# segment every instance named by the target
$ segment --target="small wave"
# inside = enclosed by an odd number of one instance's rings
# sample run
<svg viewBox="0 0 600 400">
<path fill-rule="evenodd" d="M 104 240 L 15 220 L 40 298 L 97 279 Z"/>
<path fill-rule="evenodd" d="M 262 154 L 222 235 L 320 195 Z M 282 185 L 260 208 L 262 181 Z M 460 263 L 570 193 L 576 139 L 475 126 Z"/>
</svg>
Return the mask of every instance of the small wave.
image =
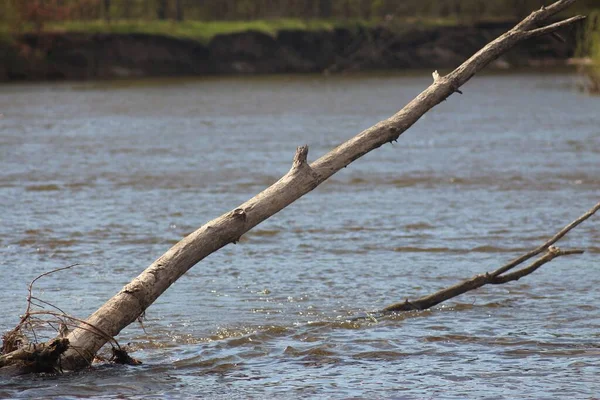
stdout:
<svg viewBox="0 0 600 400">
<path fill-rule="evenodd" d="M 177 369 L 206 369 L 205 373 L 225 371 L 236 367 L 241 360 L 235 356 L 218 357 L 205 359 L 200 356 L 196 356 L 188 359 L 174 361 L 173 366 Z"/>
<path fill-rule="evenodd" d="M 333 186 L 336 190 L 345 187 L 353 188 L 380 187 L 393 186 L 399 188 L 408 188 L 412 187 L 431 188 L 454 186 L 473 188 L 493 188 L 500 191 L 527 190 L 553 190 L 564 187 L 564 185 L 580 185 L 594 187 L 600 185 L 600 180 L 595 176 L 583 173 L 565 174 L 551 174 L 541 173 L 534 175 L 507 175 L 500 172 L 493 172 L 485 175 L 473 176 L 449 176 L 441 174 L 428 174 L 412 176 L 390 177 L 377 175 L 371 176 L 356 176 L 347 180 L 333 179 L 328 184 Z"/>
<path fill-rule="evenodd" d="M 281 230 L 273 229 L 275 230 L 260 229 L 256 229 L 258 230 L 253 230 L 247 233 L 246 235 L 251 236 L 268 237 L 272 237 L 277 235 L 281 233 Z"/>
<path fill-rule="evenodd" d="M 119 244 L 138 245 L 143 245 L 147 244 L 151 245 L 158 244 L 165 244 L 165 242 L 169 242 L 169 240 L 164 239 L 164 238 L 153 236 L 149 237 L 135 238 L 129 239 L 125 239 L 119 240 Z M 173 239 L 171 241 L 175 241 L 176 244 L 178 241 Z"/>
<path fill-rule="evenodd" d="M 334 329 L 347 329 L 354 330 L 359 329 L 363 326 L 359 321 L 344 320 L 342 321 L 329 322 L 327 321 L 313 321 L 308 323 L 308 327 L 324 328 L 323 327 Z"/>
<path fill-rule="evenodd" d="M 396 247 L 392 250 L 396 252 L 419 253 L 444 253 L 457 254 L 480 253 L 516 253 L 526 251 L 524 248 L 505 248 L 485 245 L 483 246 L 479 246 L 467 249 L 463 248 L 435 247 L 426 247 L 406 246 Z"/>
<path fill-rule="evenodd" d="M 570 357 L 585 354 L 589 351 L 586 349 L 577 349 L 555 350 L 541 350 L 537 347 L 522 349 L 516 349 L 508 350 L 504 351 L 504 355 L 518 357 L 536 356 L 537 357 L 541 356 L 546 357 Z"/>
<path fill-rule="evenodd" d="M 49 228 L 44 228 L 46 229 L 31 229 L 25 230 L 25 232 L 24 233 L 28 235 L 40 235 L 46 233 L 53 232 L 53 230 Z"/>
<path fill-rule="evenodd" d="M 437 336 L 429 336 L 422 339 L 427 342 L 458 342 L 475 343 L 479 342 L 479 338 L 474 336 L 458 335 L 452 334 L 447 335 Z"/>
<path fill-rule="evenodd" d="M 289 334 L 289 328 L 282 326 L 269 326 L 265 327 L 246 327 L 234 329 L 226 328 L 221 329 L 215 334 L 207 338 L 203 339 L 203 341 L 220 341 L 227 339 L 224 343 L 226 347 L 236 347 L 251 343 L 255 344 L 264 342 L 273 338 L 284 336 Z"/>
<path fill-rule="evenodd" d="M 591 246 L 587 247 L 584 247 L 584 250 L 588 253 L 596 254 L 600 254 L 600 247 L 596 246 Z"/>
<path fill-rule="evenodd" d="M 427 253 L 456 253 L 461 254 L 468 253 L 470 250 L 462 249 L 456 249 L 445 247 L 423 247 L 405 246 L 397 247 L 392 250 L 398 252 Z"/>
<path fill-rule="evenodd" d="M 61 190 L 59 186 L 55 184 L 44 184 L 42 185 L 34 185 L 26 186 L 25 190 L 28 191 L 59 191 Z"/>
<path fill-rule="evenodd" d="M 70 247 L 76 245 L 80 241 L 71 239 L 70 240 L 54 239 L 48 239 L 32 237 L 22 239 L 16 243 L 20 246 L 26 247 L 30 246 L 35 245 L 49 249 L 53 250 L 59 248 Z"/>
<path fill-rule="evenodd" d="M 84 181 L 78 182 L 74 182 L 65 184 L 65 188 L 66 187 L 72 190 L 75 190 L 87 188 L 91 188 L 96 186 L 96 184 L 95 180 L 93 180 L 88 182 Z"/>
<path fill-rule="evenodd" d="M 376 228 L 369 227 L 365 226 L 351 226 L 349 227 L 345 227 L 344 230 L 351 232 L 358 232 L 367 231 L 371 232 L 376 231 L 380 231 L 380 229 Z"/>
<path fill-rule="evenodd" d="M 377 249 L 369 248 L 350 248 L 348 249 L 331 247 L 326 250 L 328 253 L 336 255 L 355 254 L 365 254 L 372 250 L 376 250 Z"/>
<path fill-rule="evenodd" d="M 327 349 L 328 346 L 318 346 L 314 347 L 304 350 L 300 350 L 295 348 L 291 346 L 287 346 L 285 350 L 284 349 L 284 354 L 290 355 L 295 357 L 304 356 L 328 357 L 338 355 L 332 351 Z"/>
<path fill-rule="evenodd" d="M 295 228 L 291 231 L 294 233 L 307 233 L 311 234 L 320 233 L 327 233 L 329 232 L 336 233 L 339 231 L 334 230 L 330 230 L 323 228 L 311 228 L 307 229 L 303 228 Z"/>
<path fill-rule="evenodd" d="M 488 245 L 484 245 L 482 246 L 478 246 L 471 249 L 470 252 L 489 253 L 498 253 L 517 252 L 523 250 L 523 249 L 504 248 L 493 246 Z"/>
<path fill-rule="evenodd" d="M 420 223 L 416 223 L 410 224 L 405 225 L 404 228 L 407 230 L 420 230 L 433 229 L 436 227 L 427 223 L 421 222 Z"/>
<path fill-rule="evenodd" d="M 366 352 L 357 353 L 351 357 L 355 359 L 368 360 L 372 360 L 391 361 L 398 360 L 409 356 L 409 354 L 393 351 L 370 351 Z"/>
</svg>

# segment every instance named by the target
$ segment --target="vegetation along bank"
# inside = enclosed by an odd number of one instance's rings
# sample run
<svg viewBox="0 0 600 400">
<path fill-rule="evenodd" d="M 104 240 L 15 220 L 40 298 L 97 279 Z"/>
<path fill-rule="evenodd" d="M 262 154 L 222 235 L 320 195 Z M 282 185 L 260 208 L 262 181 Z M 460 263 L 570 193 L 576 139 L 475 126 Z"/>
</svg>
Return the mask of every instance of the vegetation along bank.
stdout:
<svg viewBox="0 0 600 400">
<path fill-rule="evenodd" d="M 334 27 L 330 29 L 282 29 L 272 32 L 256 30 L 217 34 L 206 40 L 147 33 L 91 32 L 58 31 L 30 32 L 4 38 L 0 43 L 0 81 L 31 80 L 78 80 L 134 77 L 231 74 L 312 73 L 318 72 L 327 73 L 373 70 L 410 69 L 447 69 L 454 68 L 488 42 L 513 26 L 514 22 L 489 22 L 467 25 L 439 26 L 413 26 L 400 28 L 383 24 L 376 26 Z M 501 68 L 532 66 L 560 65 L 573 55 L 576 39 L 574 31 L 562 33 L 564 41 L 551 36 L 546 36 L 526 41 L 496 61 L 492 67 Z"/>
</svg>

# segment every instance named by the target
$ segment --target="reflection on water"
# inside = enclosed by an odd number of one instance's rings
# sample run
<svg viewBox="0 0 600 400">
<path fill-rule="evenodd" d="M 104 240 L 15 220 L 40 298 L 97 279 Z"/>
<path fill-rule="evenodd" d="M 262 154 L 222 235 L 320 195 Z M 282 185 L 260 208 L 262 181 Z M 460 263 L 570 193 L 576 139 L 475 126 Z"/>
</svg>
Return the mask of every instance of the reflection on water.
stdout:
<svg viewBox="0 0 600 400">
<path fill-rule="evenodd" d="M 561 246 L 587 248 L 586 255 L 559 259 L 522 281 L 469 293 L 435 309 L 376 320 L 352 321 L 348 319 L 407 297 L 420 296 L 478 272 L 490 270 L 536 245 L 597 202 L 600 196 L 600 100 L 572 91 L 572 75 L 517 75 L 479 76 L 466 85 L 463 96 L 454 96 L 430 112 L 397 142 L 367 155 L 298 202 L 193 268 L 148 310 L 144 328 L 132 324 L 120 336 L 146 364 L 140 367 L 105 366 L 65 376 L 1 378 L 0 397 L 230 398 L 234 397 L 561 398 L 588 398 L 600 392 L 596 368 L 600 354 L 599 283 L 600 225 L 596 217 L 577 228 Z M 2 279 L 0 328 L 11 329 L 24 307 L 27 282 L 44 271 L 74 263 L 86 265 L 42 280 L 37 284 L 42 298 L 84 318 L 174 243 L 206 221 L 234 208 L 288 171 L 296 146 L 308 143 L 312 160 L 361 130 L 390 115 L 429 84 L 430 76 L 362 76 L 338 77 L 304 76 L 139 82 L 18 85 L 0 86 L 0 182 Z"/>
</svg>

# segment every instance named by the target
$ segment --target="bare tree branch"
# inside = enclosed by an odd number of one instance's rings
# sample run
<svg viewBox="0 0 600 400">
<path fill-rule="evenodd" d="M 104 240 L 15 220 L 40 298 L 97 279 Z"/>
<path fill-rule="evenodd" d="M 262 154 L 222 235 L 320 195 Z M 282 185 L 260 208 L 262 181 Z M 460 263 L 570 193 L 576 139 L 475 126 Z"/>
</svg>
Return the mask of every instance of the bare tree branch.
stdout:
<svg viewBox="0 0 600 400">
<path fill-rule="evenodd" d="M 585 213 L 562 229 L 546 242 L 537 248 L 512 261 L 491 273 L 492 276 L 496 277 L 504 273 L 527 260 L 543 252 L 567 234 L 571 230 L 596 213 L 600 208 L 600 202 Z"/>
<path fill-rule="evenodd" d="M 582 254 L 584 250 L 562 250 L 552 245 L 562 238 L 571 230 L 596 213 L 600 208 L 600 202 L 585 213 L 562 229 L 556 234 L 542 245 L 492 272 L 476 275 L 464 281 L 430 294 L 411 301 L 407 299 L 403 302 L 396 303 L 386 307 L 377 313 L 380 314 L 416 310 L 421 310 L 430 308 L 450 299 L 488 284 L 502 284 L 517 280 L 532 273 L 546 263 L 551 261 L 555 258 L 569 255 Z M 504 274 L 510 270 L 544 251 L 547 253 L 526 267 L 509 274 Z"/>
<path fill-rule="evenodd" d="M 534 37 L 552 33 L 568 25 L 570 25 L 578 21 L 585 19 L 587 17 L 579 15 L 544 27 L 530 30 L 526 32 L 527 37 Z M 558 36 L 559 40 L 565 41 L 562 37 Z"/>
</svg>

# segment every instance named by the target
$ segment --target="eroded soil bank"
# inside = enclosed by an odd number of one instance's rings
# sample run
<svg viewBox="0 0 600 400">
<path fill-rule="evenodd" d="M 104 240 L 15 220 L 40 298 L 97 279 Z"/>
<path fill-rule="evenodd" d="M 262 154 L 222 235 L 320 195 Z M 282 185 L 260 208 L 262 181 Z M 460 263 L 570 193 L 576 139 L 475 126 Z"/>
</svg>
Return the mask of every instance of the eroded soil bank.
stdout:
<svg viewBox="0 0 600 400">
<path fill-rule="evenodd" d="M 26 34 L 14 38 L 12 42 L 0 43 L 0 81 L 26 80 L 97 79 L 131 77 L 225 74 L 251 74 L 337 72 L 371 70 L 431 68 L 437 69 L 454 68 L 488 42 L 512 27 L 512 22 L 469 26 L 393 29 L 382 27 L 355 29 L 336 29 L 328 31 L 283 30 L 274 36 L 255 31 L 218 35 L 208 43 L 165 36 L 142 34 L 102 34 L 66 33 Z M 566 38 L 565 42 L 546 36 L 526 42 L 496 62 L 494 67 L 503 68 L 561 64 L 573 54 L 575 33 L 567 31 L 561 34 Z"/>
</svg>

